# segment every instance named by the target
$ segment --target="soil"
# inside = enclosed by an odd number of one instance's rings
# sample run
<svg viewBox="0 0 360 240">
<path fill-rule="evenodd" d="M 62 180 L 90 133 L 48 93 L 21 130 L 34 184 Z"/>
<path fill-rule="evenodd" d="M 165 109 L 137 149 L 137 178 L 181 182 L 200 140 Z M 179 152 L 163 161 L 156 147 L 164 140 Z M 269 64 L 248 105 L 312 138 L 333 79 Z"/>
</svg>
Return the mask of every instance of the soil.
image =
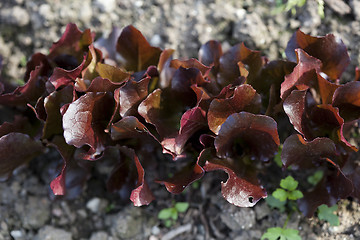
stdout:
<svg viewBox="0 0 360 240">
<path fill-rule="evenodd" d="M 188 58 L 197 56 L 198 48 L 211 38 L 220 41 L 225 49 L 236 43 L 244 41 L 249 48 L 260 51 L 271 60 L 281 58 L 287 43 L 293 33 L 299 28 L 306 33 L 317 35 L 332 33 L 341 38 L 348 48 L 351 63 L 344 75 L 345 81 L 354 78 L 354 70 L 360 61 L 360 0 L 325 0 L 325 17 L 321 18 L 317 11 L 317 1 L 310 0 L 294 14 L 290 12 L 273 13 L 275 6 L 275 0 L 231 0 L 227 1 L 215 0 L 70 0 L 1 0 L 0 5 L 0 56 L 2 56 L 2 79 L 20 83 L 25 71 L 24 61 L 36 52 L 46 53 L 53 42 L 58 40 L 68 22 L 75 22 L 81 30 L 89 28 L 96 33 L 97 37 L 109 34 L 113 26 L 123 27 L 132 24 L 144 34 L 153 46 L 176 49 L 176 57 Z M 287 216 L 276 210 L 271 210 L 265 201 L 260 201 L 254 208 L 238 208 L 226 202 L 221 196 L 220 185 L 221 175 L 208 175 L 203 178 L 198 186 L 191 185 L 183 194 L 173 196 L 162 185 L 152 186 L 156 200 L 146 207 L 133 207 L 128 201 L 124 201 L 119 194 L 106 193 L 102 176 L 94 176 L 86 184 L 83 193 L 75 198 L 68 199 L 51 196 L 49 186 L 52 163 L 60 160 L 60 155 L 49 150 L 45 155 L 33 160 L 26 166 L 17 169 L 8 181 L 0 183 L 0 240 L 14 239 L 18 240 L 29 239 L 48 240 L 89 239 L 94 240 L 137 239 L 162 240 L 179 239 L 260 239 L 268 227 L 283 226 Z M 297 212 L 291 216 L 288 227 L 300 230 L 301 239 L 360 239 L 360 207 L 358 203 L 349 199 L 338 202 L 339 226 L 333 227 L 317 218 L 307 219 Z M 159 211 L 181 201 L 189 202 L 190 206 L 186 213 L 181 213 L 178 220 L 169 228 L 156 217 Z"/>
</svg>

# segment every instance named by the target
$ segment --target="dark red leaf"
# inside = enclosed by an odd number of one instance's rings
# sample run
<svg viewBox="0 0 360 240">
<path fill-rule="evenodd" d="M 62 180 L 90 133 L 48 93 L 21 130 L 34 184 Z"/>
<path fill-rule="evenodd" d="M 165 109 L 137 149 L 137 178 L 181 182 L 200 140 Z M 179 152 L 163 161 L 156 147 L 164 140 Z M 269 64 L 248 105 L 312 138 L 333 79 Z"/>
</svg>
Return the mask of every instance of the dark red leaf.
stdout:
<svg viewBox="0 0 360 240">
<path fill-rule="evenodd" d="M 118 160 L 108 180 L 107 185 L 109 191 L 113 191 L 120 190 L 126 188 L 131 188 L 130 200 L 137 206 L 148 205 L 154 198 L 154 197 L 147 184 L 144 178 L 145 173 L 143 168 L 137 156 L 133 150 L 129 148 L 125 147 L 119 147 Z M 133 182 L 137 182 L 134 188 Z"/>
<path fill-rule="evenodd" d="M 62 122 L 62 116 L 60 110 L 64 105 L 72 102 L 73 96 L 73 86 L 68 86 L 58 91 L 55 91 L 45 98 L 44 103 L 44 107 L 46 112 L 46 116 L 45 123 L 43 128 L 43 132 L 42 139 L 50 139 L 52 136 L 60 134 L 62 135 L 63 131 Z"/>
<path fill-rule="evenodd" d="M 26 67 L 26 71 L 24 77 L 24 82 L 26 82 L 28 81 L 30 77 L 30 73 L 34 70 L 39 66 L 42 65 L 42 76 L 48 76 L 49 72 L 50 74 L 51 67 L 46 55 L 45 55 L 41 53 L 35 53 L 37 54 L 33 54 L 30 59 L 27 63 Z"/>
<path fill-rule="evenodd" d="M 221 126 L 225 121 L 231 114 L 236 113 L 243 111 L 254 113 L 259 113 L 261 106 L 261 98 L 259 94 L 257 94 L 255 90 L 249 85 L 245 84 L 246 85 L 241 85 L 235 88 L 233 95 L 229 98 L 221 99 L 216 98 L 211 101 L 208 112 L 208 123 L 210 130 L 216 134 L 220 131 Z"/>
<path fill-rule="evenodd" d="M 337 172 L 326 177 L 317 185 L 315 189 L 310 192 L 305 192 L 304 197 L 298 200 L 298 205 L 301 212 L 307 217 L 312 217 L 318 207 L 323 204 L 327 204 L 328 206 L 332 206 L 337 203 L 341 199 L 345 199 L 350 196 L 353 191 L 353 186 L 351 180 L 345 176 L 344 176 L 342 172 L 338 170 L 334 170 Z"/>
<path fill-rule="evenodd" d="M 148 95 L 146 99 L 142 101 L 138 108 L 139 114 L 149 123 L 154 125 L 161 138 L 172 138 L 176 136 L 180 128 L 180 122 L 182 114 L 186 108 L 181 101 L 174 97 L 174 93 L 167 88 L 163 90 L 157 89 Z"/>
<path fill-rule="evenodd" d="M 288 116 L 291 123 L 294 126 L 295 130 L 304 135 L 306 139 L 312 136 L 311 131 L 309 128 L 308 124 L 310 124 L 306 121 L 307 115 L 307 111 L 306 100 L 307 90 L 300 91 L 296 90 L 295 90 L 291 92 L 291 93 L 285 100 L 283 106 L 285 112 Z"/>
<path fill-rule="evenodd" d="M 303 137 L 297 134 L 294 134 L 287 138 L 284 143 L 282 152 L 281 157 L 284 168 L 288 168 L 290 165 L 295 170 L 299 168 L 310 168 L 318 166 L 322 162 L 326 162 L 326 159 L 330 159 L 335 162 L 337 162 L 339 157 L 336 153 L 336 147 L 334 143 L 331 139 L 327 138 L 317 138 L 310 142 L 306 142 Z"/>
<path fill-rule="evenodd" d="M 256 115 L 245 112 L 231 114 L 222 125 L 217 137 L 215 139 L 215 147 L 217 151 L 217 155 L 222 158 L 230 157 L 238 155 L 238 151 L 248 155 L 252 158 L 256 158 L 262 161 L 267 161 L 275 155 L 278 149 L 280 142 L 277 130 L 277 123 L 270 117 L 262 115 Z"/>
<path fill-rule="evenodd" d="M 122 117 L 129 116 L 133 115 L 133 116 L 137 114 L 137 109 L 139 105 L 148 95 L 148 88 L 150 80 L 150 79 L 151 78 L 147 77 L 137 82 L 131 80 L 127 81 L 125 85 L 119 89 L 119 92 L 120 114 Z"/>
<path fill-rule="evenodd" d="M 0 125 L 0 137 L 1 137 L 12 132 L 15 132 L 27 134 L 30 132 L 31 128 L 31 126 L 27 117 L 20 115 L 15 115 L 14 117 L 14 121 L 10 122 L 5 122 Z"/>
<path fill-rule="evenodd" d="M 91 33 L 89 29 L 88 29 L 83 32 L 79 30 L 75 24 L 69 22 L 64 33 L 58 42 L 54 43 L 50 49 L 50 53 L 49 53 L 48 57 L 56 62 L 58 66 L 67 70 L 70 70 L 74 68 L 74 66 L 78 66 L 82 61 L 84 57 L 84 53 L 88 51 L 89 44 L 92 44 L 93 38 Z M 66 56 L 73 56 L 77 62 L 70 64 L 70 62 L 65 60 L 71 60 L 71 57 Z"/>
<path fill-rule="evenodd" d="M 296 58 L 298 63 L 291 74 L 285 76 L 285 81 L 281 85 L 281 98 L 284 99 L 290 94 L 293 88 L 299 86 L 301 89 L 298 90 L 303 90 L 308 88 L 313 85 L 313 82 L 316 82 L 316 72 L 320 71 L 321 65 L 321 61 L 309 55 L 301 49 L 296 49 Z M 305 88 L 300 86 L 305 85 Z"/>
<path fill-rule="evenodd" d="M 115 90 L 116 89 L 123 85 L 123 83 L 117 83 L 110 81 L 112 80 L 101 78 L 103 77 L 95 77 L 91 82 L 89 86 L 84 92 L 114 92 Z M 83 92 L 78 89 L 76 89 L 80 92 Z"/>
<path fill-rule="evenodd" d="M 55 67 L 53 74 L 50 76 L 49 81 L 54 85 L 55 89 L 57 89 L 62 86 L 74 85 L 75 81 L 78 77 L 82 77 L 80 75 L 83 70 L 84 67 L 86 62 L 86 58 L 84 58 L 81 64 L 75 68 L 71 70 L 66 70 L 62 68 L 57 67 L 56 69 Z"/>
<path fill-rule="evenodd" d="M 204 77 L 207 76 L 207 75 L 211 69 L 212 68 L 204 65 L 196 59 L 192 58 L 192 59 L 182 61 L 182 60 L 175 59 L 170 62 L 170 67 L 175 69 L 184 68 L 194 68 L 199 70 Z"/>
<path fill-rule="evenodd" d="M 97 156 L 104 150 L 107 137 L 104 131 L 113 112 L 113 102 L 112 97 L 103 93 L 94 93 L 90 92 L 85 94 L 75 101 L 71 103 L 66 111 L 63 115 L 63 121 L 64 137 L 67 144 L 72 145 L 79 148 L 85 145 L 90 146 L 90 150 L 89 155 L 93 156 Z M 107 112 L 103 110 L 107 108 Z"/>
<path fill-rule="evenodd" d="M 221 170 L 226 172 L 229 177 L 225 183 L 223 182 L 221 183 L 222 187 L 222 194 L 225 199 L 232 204 L 236 206 L 243 207 L 251 207 L 255 205 L 261 198 L 266 198 L 267 194 L 266 192 L 259 183 L 255 172 L 248 166 L 247 166 L 240 161 L 236 161 L 237 166 L 227 160 L 215 158 L 209 154 L 209 149 L 204 150 L 200 156 L 203 160 L 207 159 L 204 168 L 206 172 L 217 170 Z"/>
<path fill-rule="evenodd" d="M 80 160 L 76 158 L 76 148 L 65 143 L 64 137 L 58 135 L 53 138 L 49 144 L 49 146 L 55 147 L 60 154 L 63 159 L 63 164 L 59 175 L 55 178 L 54 178 L 50 184 L 50 186 L 55 196 L 56 195 L 66 195 L 67 199 L 72 199 L 79 195 L 86 181 L 89 177 L 90 172 L 88 167 L 84 166 L 80 166 L 79 162 Z"/>
<path fill-rule="evenodd" d="M 357 82 L 351 82 L 346 84 L 342 86 L 336 90 L 333 96 L 333 100 L 332 105 L 339 108 L 340 114 L 346 121 L 348 121 L 360 118 L 360 81 L 355 81 Z"/>
<path fill-rule="evenodd" d="M 175 138 L 171 139 L 165 139 L 162 143 L 163 147 L 173 153 L 177 155 L 182 154 L 184 146 L 193 134 L 202 129 L 207 129 L 206 114 L 200 107 L 195 107 L 185 112 L 181 118 L 181 126 L 178 134 Z"/>
<path fill-rule="evenodd" d="M 248 80 L 251 82 L 256 76 L 259 72 L 263 64 L 262 58 L 261 57 L 260 52 L 248 49 L 243 43 L 235 45 L 231 48 L 220 57 L 220 65 L 218 77 L 217 81 L 221 86 L 225 86 L 234 82 L 240 77 L 240 72 L 238 63 L 240 62 L 248 66 L 249 75 L 248 76 Z"/>
<path fill-rule="evenodd" d="M 184 189 L 192 183 L 201 178 L 202 178 L 205 172 L 203 168 L 199 165 L 199 160 L 198 158 L 197 162 L 188 164 L 188 165 L 179 171 L 179 172 L 175 173 L 173 177 L 163 180 L 155 181 L 162 184 L 165 184 L 166 189 L 170 192 L 174 194 L 179 194 L 184 191 Z"/>
<path fill-rule="evenodd" d="M 147 183 L 144 178 L 145 174 L 144 170 L 138 158 L 134 153 L 133 157 L 137 169 L 138 177 L 136 188 L 131 192 L 130 200 L 134 203 L 134 206 L 139 206 L 148 205 L 152 202 L 151 201 L 155 199 Z"/>
<path fill-rule="evenodd" d="M 260 73 L 252 82 L 248 82 L 256 91 L 265 95 L 268 95 L 270 89 L 272 85 L 275 85 L 277 95 L 280 95 L 280 86 L 281 84 L 284 80 L 285 76 L 293 72 L 294 68 L 296 64 L 292 62 L 280 60 L 275 60 L 277 61 L 272 61 L 267 64 L 262 68 Z"/>
<path fill-rule="evenodd" d="M 132 116 L 126 116 L 119 121 L 111 125 L 111 137 L 113 140 L 132 139 L 138 138 L 146 136 L 146 137 L 150 136 L 155 139 L 156 139 L 150 132 L 136 117 Z"/>
<path fill-rule="evenodd" d="M 197 98 L 196 94 L 191 87 L 193 85 L 202 86 L 205 82 L 205 81 L 199 69 L 195 68 L 185 68 L 181 67 L 175 71 L 173 77 L 171 81 L 171 86 L 172 94 L 174 94 L 174 98 L 175 98 L 179 99 L 177 100 L 183 102 L 184 105 L 189 106 L 193 106 L 197 103 Z"/>
<path fill-rule="evenodd" d="M 323 37 L 314 37 L 305 34 L 299 30 L 292 36 L 292 37 L 288 43 L 287 47 L 285 51 L 288 59 L 295 62 L 296 60 L 295 52 L 294 51 L 298 48 L 302 49 L 310 55 L 316 58 L 321 60 L 322 64 L 321 70 L 329 76 L 333 80 L 340 78 L 340 77 L 350 62 L 349 56 L 347 52 L 347 49 L 342 40 L 332 34 L 329 34 Z"/>
<path fill-rule="evenodd" d="M 212 40 L 211 40 L 202 45 L 199 51 L 199 61 L 205 65 L 208 66 L 214 66 L 214 68 L 216 71 L 216 73 L 218 69 L 220 64 L 220 58 L 222 55 L 222 48 L 220 43 L 216 41 Z"/>
<path fill-rule="evenodd" d="M 123 59 L 122 64 L 126 70 L 131 71 L 137 72 L 142 70 L 146 70 L 150 65 L 157 65 L 160 57 L 161 51 L 159 48 L 150 46 L 150 45 L 142 34 L 134 27 L 130 25 L 124 28 L 121 33 L 118 39 L 116 47 L 117 52 L 121 55 Z"/>
<path fill-rule="evenodd" d="M 43 66 L 42 65 L 37 67 L 30 73 L 30 77 L 24 86 L 19 87 L 15 89 L 12 93 L 8 93 L 0 95 L 0 104 L 10 106 L 25 106 L 29 103 L 36 102 L 42 95 L 45 91 L 45 85 L 46 79 L 41 75 Z"/>
<path fill-rule="evenodd" d="M 26 134 L 16 132 L 12 132 L 5 135 L 0 138 L 0 179 L 7 179 L 11 175 L 13 170 L 22 165 L 26 163 L 38 155 L 42 153 L 43 147 L 40 141 L 36 141 L 31 138 Z"/>
</svg>

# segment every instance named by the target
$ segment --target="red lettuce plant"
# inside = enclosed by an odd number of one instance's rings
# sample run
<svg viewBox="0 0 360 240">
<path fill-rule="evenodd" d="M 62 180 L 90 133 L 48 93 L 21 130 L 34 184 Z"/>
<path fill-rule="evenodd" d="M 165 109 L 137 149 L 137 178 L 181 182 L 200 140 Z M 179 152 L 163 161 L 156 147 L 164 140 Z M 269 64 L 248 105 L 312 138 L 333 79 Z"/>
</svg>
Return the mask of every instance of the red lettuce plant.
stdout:
<svg viewBox="0 0 360 240">
<path fill-rule="evenodd" d="M 0 128 L 0 173 L 3 178 L 8 178 L 14 169 L 42 153 L 45 147 L 54 147 L 63 158 L 63 165 L 57 170 L 58 174 L 50 184 L 54 195 L 63 195 L 75 188 L 79 188 L 88 179 L 92 166 L 88 162 L 96 161 L 109 167 L 107 186 L 109 191 L 126 191 L 135 206 L 148 205 L 154 198 L 150 188 L 154 183 L 147 184 L 147 170 L 157 170 L 169 156 L 183 167 L 170 178 L 163 178 L 157 173 L 157 183 L 164 184 L 170 193 L 180 193 L 191 183 L 203 177 L 205 173 L 216 170 L 225 171 L 228 176 L 227 182 L 221 182 L 224 199 L 237 206 L 252 207 L 262 198 L 267 198 L 267 193 L 258 177 L 259 173 L 272 174 L 268 167 L 283 141 L 282 158 L 283 168 L 324 170 L 324 177 L 314 188 L 304 192 L 305 197 L 299 200 L 300 208 L 306 216 L 311 216 L 320 204 L 332 205 L 339 200 L 350 196 L 359 199 L 360 169 L 353 154 L 358 149 L 345 139 L 347 129 L 356 124 L 360 116 L 360 86 L 358 69 L 355 81 L 342 84 L 340 78 L 350 60 L 343 42 L 332 35 L 313 37 L 297 31 L 290 40 L 286 52 L 288 60 L 269 61 L 258 52 L 248 49 L 243 43 L 236 45 L 224 53 L 220 43 L 213 41 L 206 42 L 199 51 L 199 59 L 180 60 L 172 58 L 173 49 L 162 50 L 151 46 L 137 29 L 132 26 L 114 30 L 107 39 L 101 38 L 94 42 L 94 36 L 89 30 L 81 31 L 73 24 L 69 24 L 60 40 L 53 44 L 48 55 L 38 53 L 33 55 L 27 64 L 27 70 L 24 77 L 25 85 L 17 88 L 1 83 L 0 110 L 3 117 Z"/>
</svg>

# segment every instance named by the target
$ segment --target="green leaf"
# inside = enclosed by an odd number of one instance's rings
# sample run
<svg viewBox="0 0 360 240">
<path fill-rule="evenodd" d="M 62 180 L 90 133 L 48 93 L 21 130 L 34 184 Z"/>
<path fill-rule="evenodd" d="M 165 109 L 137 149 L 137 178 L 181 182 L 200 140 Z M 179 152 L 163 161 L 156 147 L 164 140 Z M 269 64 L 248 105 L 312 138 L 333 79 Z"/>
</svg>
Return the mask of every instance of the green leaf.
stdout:
<svg viewBox="0 0 360 240">
<path fill-rule="evenodd" d="M 301 237 L 299 235 L 299 231 L 295 229 L 291 229 L 289 228 L 287 229 L 283 229 L 282 234 L 286 239 L 291 240 L 301 240 Z"/>
<path fill-rule="evenodd" d="M 178 213 L 176 209 L 175 208 L 171 209 L 173 210 L 172 213 L 171 217 L 175 222 L 178 218 Z"/>
<path fill-rule="evenodd" d="M 279 188 L 275 190 L 272 195 L 273 197 L 283 202 L 286 201 L 287 197 L 287 192 L 283 189 L 282 189 Z"/>
<path fill-rule="evenodd" d="M 307 181 L 314 186 L 318 184 L 323 177 L 324 173 L 324 172 L 320 170 L 318 171 L 317 171 L 312 175 L 307 178 Z"/>
<path fill-rule="evenodd" d="M 299 235 L 299 231 L 294 229 L 284 229 L 279 227 L 275 227 L 273 228 L 268 228 L 266 233 L 261 237 L 261 240 L 267 239 L 270 240 L 276 240 L 280 238 L 280 240 L 301 240 L 301 238 Z"/>
<path fill-rule="evenodd" d="M 286 201 L 281 201 L 277 199 L 271 195 L 269 196 L 265 199 L 267 204 L 272 208 L 277 208 L 282 212 L 286 211 L 285 210 L 285 207 Z"/>
<path fill-rule="evenodd" d="M 293 191 L 292 191 L 288 193 L 288 199 L 291 200 L 296 200 L 304 197 L 303 196 L 303 195 L 301 191 L 297 190 Z"/>
<path fill-rule="evenodd" d="M 290 191 L 292 191 L 296 189 L 298 185 L 298 181 L 295 180 L 292 176 L 288 176 L 287 178 L 281 180 L 280 185 L 281 187 Z"/>
<path fill-rule="evenodd" d="M 267 239 L 270 240 L 276 240 L 280 237 L 281 237 L 282 232 L 282 228 L 278 227 L 274 227 L 272 228 L 268 228 L 266 233 L 262 235 L 261 240 Z"/>
<path fill-rule="evenodd" d="M 173 208 L 166 208 L 164 209 L 163 209 L 159 212 L 158 217 L 158 218 L 163 220 L 168 219 L 172 216 Z"/>
<path fill-rule="evenodd" d="M 185 202 L 179 202 L 175 204 L 175 207 L 177 211 L 181 213 L 186 212 L 189 206 L 189 203 Z"/>
<path fill-rule="evenodd" d="M 339 224 L 339 220 L 338 216 L 333 213 L 339 208 L 337 207 L 339 206 L 335 205 L 329 208 L 326 204 L 323 204 L 318 207 L 318 217 L 320 220 L 324 220 L 330 223 L 330 225 L 334 226 L 338 226 Z"/>
<path fill-rule="evenodd" d="M 168 228 L 169 228 L 173 225 L 173 221 L 171 219 L 167 219 L 166 221 L 165 219 L 164 225 Z"/>
</svg>

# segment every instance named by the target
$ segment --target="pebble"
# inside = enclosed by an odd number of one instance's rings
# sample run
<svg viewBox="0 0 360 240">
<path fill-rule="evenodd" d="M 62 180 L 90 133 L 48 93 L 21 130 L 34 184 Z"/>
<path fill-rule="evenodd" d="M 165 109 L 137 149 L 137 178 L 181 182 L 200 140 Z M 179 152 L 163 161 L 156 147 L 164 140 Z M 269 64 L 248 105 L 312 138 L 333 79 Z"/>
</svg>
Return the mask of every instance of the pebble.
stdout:
<svg viewBox="0 0 360 240">
<path fill-rule="evenodd" d="M 19 6 L 15 6 L 12 8 L 7 8 L 1 9 L 0 14 L 0 20 L 5 23 L 18 26 L 21 27 L 23 27 L 29 24 L 30 22 L 30 16 L 28 12 L 23 8 Z"/>
<path fill-rule="evenodd" d="M 86 206 L 91 212 L 96 213 L 99 211 L 101 201 L 100 198 L 93 198 L 87 202 Z"/>
<path fill-rule="evenodd" d="M 10 233 L 11 236 L 16 240 L 20 240 L 24 239 L 24 235 L 23 231 L 19 230 L 12 230 Z"/>
<path fill-rule="evenodd" d="M 40 229 L 38 234 L 37 237 L 38 240 L 72 240 L 72 234 L 62 229 L 51 227 L 53 226 L 46 226 Z"/>
<path fill-rule="evenodd" d="M 101 232 L 96 232 L 91 235 L 90 240 L 110 240 L 110 238 L 108 234 L 106 232 L 100 231 Z"/>
<path fill-rule="evenodd" d="M 108 13 L 112 12 L 112 10 L 113 12 L 116 6 L 116 0 L 95 0 L 94 4 L 98 7 L 99 7 L 101 11 Z"/>
</svg>

